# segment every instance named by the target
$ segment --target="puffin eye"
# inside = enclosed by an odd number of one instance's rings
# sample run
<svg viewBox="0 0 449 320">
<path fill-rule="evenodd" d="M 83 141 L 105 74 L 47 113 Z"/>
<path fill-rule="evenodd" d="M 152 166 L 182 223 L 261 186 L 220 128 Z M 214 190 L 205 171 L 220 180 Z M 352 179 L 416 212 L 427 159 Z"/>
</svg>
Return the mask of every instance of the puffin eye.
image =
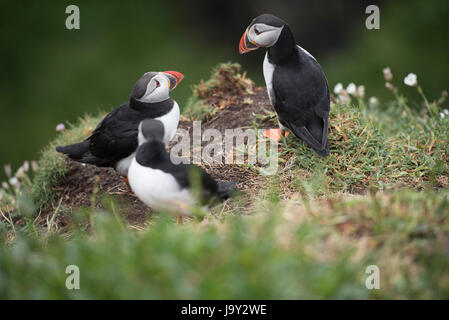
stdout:
<svg viewBox="0 0 449 320">
<path fill-rule="evenodd" d="M 255 27 L 254 26 L 254 31 L 256 35 L 259 35 L 260 33 L 260 31 Z"/>
<path fill-rule="evenodd" d="M 157 80 L 155 80 L 156 84 L 156 88 L 159 87 L 160 87 L 160 82 Z"/>
</svg>

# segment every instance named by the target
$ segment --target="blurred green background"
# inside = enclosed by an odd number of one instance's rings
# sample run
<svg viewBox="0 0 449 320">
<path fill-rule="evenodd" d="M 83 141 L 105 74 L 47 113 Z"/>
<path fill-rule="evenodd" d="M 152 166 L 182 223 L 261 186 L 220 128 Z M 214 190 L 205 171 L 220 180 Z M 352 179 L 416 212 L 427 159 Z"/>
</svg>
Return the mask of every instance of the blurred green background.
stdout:
<svg viewBox="0 0 449 320">
<path fill-rule="evenodd" d="M 15 169 L 26 159 L 36 159 L 41 148 L 56 135 L 55 127 L 59 123 L 73 122 L 85 113 L 96 113 L 100 110 L 110 110 L 126 100 L 135 82 L 144 72 L 170 70 L 182 72 L 185 76 L 184 82 L 171 94 L 182 107 L 191 93 L 190 86 L 203 78 L 208 78 L 211 68 L 219 62 L 234 61 L 241 63 L 258 85 L 263 85 L 262 69 L 263 49 L 240 57 L 237 50 L 240 37 L 253 17 L 265 12 L 274 13 L 289 22 L 299 44 L 313 54 L 321 63 L 332 88 L 336 82 L 364 84 L 367 96 L 376 96 L 384 101 L 390 98 L 390 93 L 385 89 L 381 69 L 389 65 L 393 70 L 395 83 L 410 96 L 418 98 L 414 89 L 403 86 L 402 79 L 410 72 L 414 72 L 430 100 L 440 97 L 441 90 L 449 88 L 449 1 L 355 1 L 330 0 L 322 1 L 278 1 L 264 2 L 248 0 L 230 1 L 126 1 L 0 1 L 0 165 L 11 163 Z M 371 3 L 380 6 L 381 30 L 367 30 L 365 26 L 365 7 Z M 78 5 L 81 13 L 81 30 L 67 30 L 65 8 L 72 3 Z"/>
</svg>

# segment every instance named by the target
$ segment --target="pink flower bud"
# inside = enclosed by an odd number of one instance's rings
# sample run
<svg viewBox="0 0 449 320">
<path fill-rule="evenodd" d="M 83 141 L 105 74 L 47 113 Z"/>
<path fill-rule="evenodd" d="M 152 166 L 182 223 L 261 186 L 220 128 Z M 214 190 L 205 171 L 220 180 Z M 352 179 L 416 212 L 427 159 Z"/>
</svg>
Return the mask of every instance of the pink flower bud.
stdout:
<svg viewBox="0 0 449 320">
<path fill-rule="evenodd" d="M 60 132 L 64 130 L 65 130 L 65 125 L 62 123 L 58 124 L 56 127 L 56 131 Z"/>
</svg>

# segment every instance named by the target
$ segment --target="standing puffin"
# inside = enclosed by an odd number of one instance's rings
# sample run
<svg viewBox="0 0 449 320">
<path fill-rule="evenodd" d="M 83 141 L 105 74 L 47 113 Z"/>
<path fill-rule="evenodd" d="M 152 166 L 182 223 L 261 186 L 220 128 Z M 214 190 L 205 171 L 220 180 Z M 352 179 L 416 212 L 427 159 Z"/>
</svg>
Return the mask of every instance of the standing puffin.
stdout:
<svg viewBox="0 0 449 320">
<path fill-rule="evenodd" d="M 100 167 L 113 167 L 123 176 L 127 175 L 128 169 L 138 145 L 138 126 L 141 121 L 148 118 L 154 118 L 159 120 L 165 125 L 164 143 L 167 144 L 175 135 L 179 120 L 180 112 L 178 104 L 169 96 L 169 92 L 175 88 L 184 77 L 181 73 L 173 71 L 147 72 L 137 81 L 131 93 L 129 101 L 119 106 L 103 118 L 90 137 L 82 142 L 66 146 L 56 146 L 56 151 L 66 154 L 73 160 L 83 163 L 93 164 Z"/>
<path fill-rule="evenodd" d="M 145 119 L 139 126 L 139 132 L 138 136 L 139 144 L 135 157 L 132 161 L 128 173 L 128 178 L 130 186 L 133 191 L 140 200 L 153 209 L 166 209 L 178 214 L 178 218 L 189 215 L 191 207 L 198 199 L 203 206 L 209 204 L 215 200 L 223 200 L 227 199 L 235 188 L 236 182 L 217 182 L 205 171 L 201 168 L 194 165 L 181 163 L 174 164 L 165 148 L 164 139 L 166 126 L 160 121 L 153 119 Z M 199 174 L 198 175 L 200 187 L 199 198 L 195 196 L 195 173 Z"/>
<path fill-rule="evenodd" d="M 294 37 L 287 23 L 281 19 L 270 14 L 262 14 L 252 21 L 241 38 L 238 51 L 242 54 L 263 47 L 268 48 L 263 64 L 263 72 L 270 101 L 276 112 L 280 130 L 268 130 L 266 136 L 279 140 L 287 128 L 295 134 L 294 135 L 304 141 L 321 156 L 329 156 L 328 133 L 328 118 L 330 107 L 329 91 L 327 80 L 323 71 L 319 64 L 313 56 L 295 43 Z"/>
</svg>

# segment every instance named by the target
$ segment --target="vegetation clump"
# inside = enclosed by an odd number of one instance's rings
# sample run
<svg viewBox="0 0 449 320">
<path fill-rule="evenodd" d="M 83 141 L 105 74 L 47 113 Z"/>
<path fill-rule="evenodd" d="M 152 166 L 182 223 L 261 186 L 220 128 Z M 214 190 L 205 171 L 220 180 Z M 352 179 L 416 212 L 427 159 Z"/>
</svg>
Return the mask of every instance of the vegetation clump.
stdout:
<svg viewBox="0 0 449 320">
<path fill-rule="evenodd" d="M 240 64 L 228 62 L 229 63 L 221 63 L 214 67 L 210 78 L 206 81 L 201 80 L 200 83 L 192 86 L 192 94 L 187 103 L 184 114 L 188 119 L 195 120 L 206 121 L 218 112 L 220 106 L 211 108 L 211 103 L 206 100 L 214 96 L 239 96 L 247 94 L 252 94 L 255 86 L 254 82 L 249 78 L 246 77 L 246 71 L 242 73 Z"/>
</svg>

